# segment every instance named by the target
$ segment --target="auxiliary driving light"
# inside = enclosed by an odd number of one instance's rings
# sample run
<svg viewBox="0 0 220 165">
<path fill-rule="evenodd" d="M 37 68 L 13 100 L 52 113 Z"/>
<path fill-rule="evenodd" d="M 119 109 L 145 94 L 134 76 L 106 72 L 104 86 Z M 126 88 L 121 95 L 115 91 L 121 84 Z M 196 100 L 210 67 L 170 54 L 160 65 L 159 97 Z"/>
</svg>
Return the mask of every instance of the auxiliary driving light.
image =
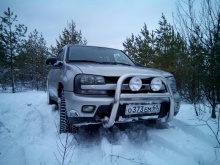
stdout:
<svg viewBox="0 0 220 165">
<path fill-rule="evenodd" d="M 142 82 L 140 78 L 136 77 L 134 77 L 130 80 L 129 85 L 130 89 L 133 91 L 139 91 L 140 90 L 142 86 Z"/>
<path fill-rule="evenodd" d="M 162 80 L 161 82 L 160 78 L 153 78 L 150 85 L 152 90 L 155 91 L 159 91 L 161 89 L 162 85 Z"/>
</svg>

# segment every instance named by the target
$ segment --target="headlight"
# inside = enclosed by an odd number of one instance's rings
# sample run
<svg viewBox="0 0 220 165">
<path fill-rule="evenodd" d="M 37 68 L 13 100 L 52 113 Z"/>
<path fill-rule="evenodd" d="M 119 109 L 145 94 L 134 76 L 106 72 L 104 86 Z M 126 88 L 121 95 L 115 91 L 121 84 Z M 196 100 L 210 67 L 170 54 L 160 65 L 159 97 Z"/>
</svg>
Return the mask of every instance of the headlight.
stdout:
<svg viewBox="0 0 220 165">
<path fill-rule="evenodd" d="M 107 91 L 105 90 L 94 89 L 94 86 L 97 85 L 104 85 L 105 83 L 105 78 L 101 76 L 94 75 L 80 74 L 76 76 L 74 82 L 74 89 L 75 93 L 79 94 L 90 95 L 106 95 L 107 93 Z M 82 89 L 82 85 L 89 87 L 86 89 Z"/>
<path fill-rule="evenodd" d="M 81 84 L 84 85 L 92 85 L 101 84 L 105 84 L 105 82 L 104 77 L 100 76 L 90 75 L 82 75 L 80 79 Z"/>
<path fill-rule="evenodd" d="M 176 82 L 174 77 L 172 76 L 173 77 L 168 77 L 166 78 L 174 94 L 176 91 Z"/>
<path fill-rule="evenodd" d="M 136 77 L 134 77 L 130 80 L 129 85 L 130 89 L 133 91 L 139 91 L 140 90 L 142 86 L 142 82 L 140 78 Z"/>
<path fill-rule="evenodd" d="M 162 80 L 161 82 L 160 78 L 153 78 L 150 85 L 152 90 L 155 91 L 159 91 L 161 89 L 162 85 Z"/>
</svg>

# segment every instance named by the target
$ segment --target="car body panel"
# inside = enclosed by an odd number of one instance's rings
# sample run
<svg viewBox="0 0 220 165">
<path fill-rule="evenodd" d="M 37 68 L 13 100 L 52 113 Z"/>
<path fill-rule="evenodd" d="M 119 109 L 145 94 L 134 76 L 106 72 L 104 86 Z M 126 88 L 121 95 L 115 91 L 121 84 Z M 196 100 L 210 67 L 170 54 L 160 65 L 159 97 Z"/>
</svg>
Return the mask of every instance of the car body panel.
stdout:
<svg viewBox="0 0 220 165">
<path fill-rule="evenodd" d="M 157 73 L 162 75 L 165 77 L 171 76 L 173 75 L 169 73 L 161 70 L 154 69 L 141 67 L 133 66 L 128 66 L 117 64 L 119 65 L 112 65 L 88 63 L 74 63 L 73 66 L 77 66 L 84 74 L 90 74 L 108 76 L 121 76 L 128 73 L 133 73 L 133 74 L 137 73 L 142 74 L 148 74 Z"/>
</svg>

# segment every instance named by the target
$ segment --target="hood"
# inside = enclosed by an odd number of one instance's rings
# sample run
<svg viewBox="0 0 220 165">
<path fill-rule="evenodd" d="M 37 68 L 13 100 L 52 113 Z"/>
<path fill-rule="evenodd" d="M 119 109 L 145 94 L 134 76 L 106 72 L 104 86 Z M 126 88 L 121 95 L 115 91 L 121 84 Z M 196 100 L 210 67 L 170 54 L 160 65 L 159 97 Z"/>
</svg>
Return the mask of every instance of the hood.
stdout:
<svg viewBox="0 0 220 165">
<path fill-rule="evenodd" d="M 161 74 L 159 75 L 166 77 L 171 76 L 173 75 L 168 72 L 167 72 L 160 70 L 148 68 L 134 66 L 116 65 L 97 64 L 94 63 L 74 63 L 74 66 L 78 67 L 82 72 L 82 73 L 86 74 L 101 75 L 110 77 L 115 76 L 113 77 L 118 77 L 128 73 L 133 74 Z"/>
</svg>

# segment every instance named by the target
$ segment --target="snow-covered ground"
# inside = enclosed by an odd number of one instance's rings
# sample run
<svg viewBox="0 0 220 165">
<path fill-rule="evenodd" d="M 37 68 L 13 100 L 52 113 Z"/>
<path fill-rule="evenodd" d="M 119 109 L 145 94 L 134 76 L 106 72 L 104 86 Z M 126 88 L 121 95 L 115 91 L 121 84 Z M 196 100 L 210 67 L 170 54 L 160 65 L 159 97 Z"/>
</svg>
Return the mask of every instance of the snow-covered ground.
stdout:
<svg viewBox="0 0 220 165">
<path fill-rule="evenodd" d="M 192 125 L 204 124 L 196 119 L 192 105 L 183 104 L 179 114 L 168 124 L 159 124 L 153 125 L 149 123 L 139 123 L 125 124 L 124 127 L 116 126 L 109 130 L 107 130 L 100 126 L 86 127 L 82 127 L 77 135 L 67 134 L 58 135 L 56 126 L 59 122 L 59 112 L 52 106 L 46 104 L 46 92 L 32 91 L 20 93 L 0 93 L 0 165 L 51 165 L 62 164 L 89 165 L 110 165 L 121 164 L 132 165 L 136 164 L 151 165 L 198 165 L 202 164 L 207 165 L 220 165 L 220 148 L 215 148 L 217 143 L 210 130 L 207 126 L 194 126 Z M 66 145 L 67 155 L 63 161 L 63 152 Z M 209 111 L 207 110 L 206 116 L 210 116 Z"/>
</svg>

